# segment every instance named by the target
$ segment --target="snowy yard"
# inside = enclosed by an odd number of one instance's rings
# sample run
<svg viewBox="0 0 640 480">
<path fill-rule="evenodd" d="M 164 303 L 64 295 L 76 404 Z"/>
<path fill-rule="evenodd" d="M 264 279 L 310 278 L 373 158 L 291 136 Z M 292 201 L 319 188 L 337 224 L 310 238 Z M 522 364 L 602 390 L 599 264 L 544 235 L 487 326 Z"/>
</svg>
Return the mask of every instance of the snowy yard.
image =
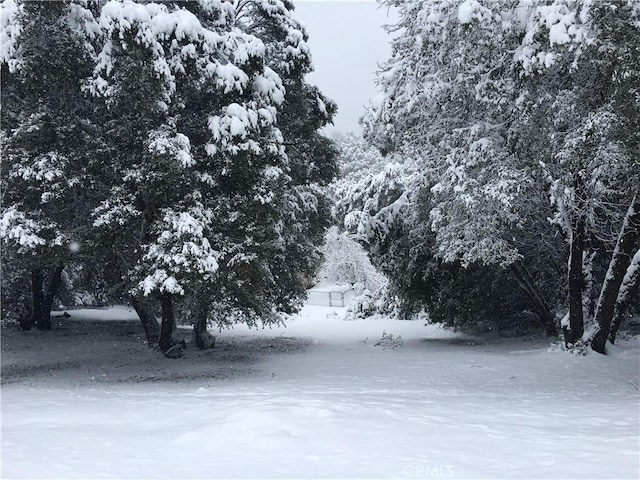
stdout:
<svg viewBox="0 0 640 480">
<path fill-rule="evenodd" d="M 285 328 L 252 331 L 242 327 L 220 333 L 216 349 L 205 353 L 189 348 L 184 359 L 170 360 L 144 346 L 141 328 L 125 308 L 73 312 L 70 319 L 56 318 L 56 329 L 50 332 L 2 332 L 2 478 L 297 478 L 330 477 L 355 478 L 638 478 L 639 469 L 639 337 L 620 341 L 609 357 L 593 354 L 581 358 L 549 349 L 546 339 L 472 339 L 417 322 L 383 320 L 343 321 L 344 309 L 309 306 Z M 375 345 L 384 331 L 403 338 L 402 345 L 392 349 Z"/>
</svg>

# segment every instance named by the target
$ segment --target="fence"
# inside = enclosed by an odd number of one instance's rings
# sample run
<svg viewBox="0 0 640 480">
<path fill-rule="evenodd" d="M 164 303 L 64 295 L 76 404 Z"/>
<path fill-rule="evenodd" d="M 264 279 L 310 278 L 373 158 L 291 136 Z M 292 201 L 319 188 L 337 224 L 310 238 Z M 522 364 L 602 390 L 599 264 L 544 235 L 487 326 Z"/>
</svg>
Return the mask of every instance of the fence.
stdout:
<svg viewBox="0 0 640 480">
<path fill-rule="evenodd" d="M 331 286 L 317 286 L 307 291 L 307 303 L 313 305 L 337 307 L 343 307 L 348 306 L 353 299 L 355 295 L 354 291 L 350 285 L 335 285 Z"/>
</svg>

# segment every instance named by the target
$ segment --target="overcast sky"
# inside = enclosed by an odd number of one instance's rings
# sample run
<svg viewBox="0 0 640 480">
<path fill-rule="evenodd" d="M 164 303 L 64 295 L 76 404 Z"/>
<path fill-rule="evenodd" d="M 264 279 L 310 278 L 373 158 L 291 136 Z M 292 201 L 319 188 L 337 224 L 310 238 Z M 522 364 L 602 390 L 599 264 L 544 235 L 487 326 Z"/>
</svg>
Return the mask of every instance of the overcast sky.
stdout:
<svg viewBox="0 0 640 480">
<path fill-rule="evenodd" d="M 374 79 L 378 64 L 389 58 L 391 51 L 388 41 L 388 35 L 382 28 L 383 24 L 393 23 L 394 17 L 372 0 L 294 0 L 296 7 L 294 15 L 306 28 L 309 35 L 309 44 L 313 59 L 315 72 L 308 77 L 309 82 L 318 85 L 323 93 L 337 102 L 339 110 L 334 122 L 336 126 L 327 128 L 328 135 L 335 130 L 343 133 L 352 132 L 361 133 L 358 121 L 370 99 L 377 95 Z"/>
</svg>

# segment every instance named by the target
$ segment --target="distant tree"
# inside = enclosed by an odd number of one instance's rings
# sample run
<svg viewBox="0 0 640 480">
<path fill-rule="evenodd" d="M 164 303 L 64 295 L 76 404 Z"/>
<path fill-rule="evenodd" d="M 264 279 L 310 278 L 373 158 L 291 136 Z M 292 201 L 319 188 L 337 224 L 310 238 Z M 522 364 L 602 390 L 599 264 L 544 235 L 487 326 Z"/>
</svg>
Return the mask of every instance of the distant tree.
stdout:
<svg viewBox="0 0 640 480">
<path fill-rule="evenodd" d="M 382 170 L 387 163 L 390 163 L 390 158 L 382 155 L 379 150 L 369 143 L 361 136 L 350 133 L 335 142 L 339 152 L 338 165 L 340 172 L 340 177 L 338 182 L 338 186 L 342 184 L 352 184 L 357 182 L 369 174 L 374 174 Z M 400 157 L 392 159 L 397 162 L 403 161 Z"/>
<path fill-rule="evenodd" d="M 325 243 L 322 249 L 324 260 L 323 264 L 317 275 L 317 279 L 322 282 L 345 283 L 353 285 L 361 294 L 365 289 L 374 294 L 386 285 L 386 278 L 374 268 L 363 247 L 346 232 L 340 232 L 337 227 L 333 227 L 327 232 Z"/>
</svg>

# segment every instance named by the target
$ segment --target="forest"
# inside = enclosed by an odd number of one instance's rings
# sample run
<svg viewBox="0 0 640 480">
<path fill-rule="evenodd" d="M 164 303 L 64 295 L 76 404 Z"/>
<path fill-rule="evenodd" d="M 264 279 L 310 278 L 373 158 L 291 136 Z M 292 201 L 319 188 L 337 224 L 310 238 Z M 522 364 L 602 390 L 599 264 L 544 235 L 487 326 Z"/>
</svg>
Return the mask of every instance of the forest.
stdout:
<svg viewBox="0 0 640 480">
<path fill-rule="evenodd" d="M 405 318 L 419 317 L 464 331 L 482 324 L 498 330 L 525 331 L 533 326 L 551 337 L 561 335 L 567 348 L 605 351 L 627 319 L 638 313 L 640 274 L 640 4 L 631 0 L 576 2 L 385 0 L 380 5 L 398 10 L 398 24 L 389 27 L 392 54 L 376 75 L 381 94 L 362 114 L 363 135 L 331 139 L 322 134 L 339 107 L 304 78 L 313 68 L 305 30 L 295 18 L 293 2 L 277 0 L 171 2 L 93 1 L 27 2 L 3 0 L 0 45 L 2 76 L 2 324 L 17 323 L 23 329 L 51 329 L 51 310 L 58 305 L 131 304 L 141 320 L 148 343 L 167 353 L 176 346 L 176 321 L 193 324 L 195 344 L 202 349 L 214 344 L 207 327 L 276 324 L 300 308 L 323 263 L 335 276 L 348 263 L 341 251 L 362 262 L 341 280 L 364 285 L 355 308 L 362 317 L 379 313 Z"/>
</svg>

